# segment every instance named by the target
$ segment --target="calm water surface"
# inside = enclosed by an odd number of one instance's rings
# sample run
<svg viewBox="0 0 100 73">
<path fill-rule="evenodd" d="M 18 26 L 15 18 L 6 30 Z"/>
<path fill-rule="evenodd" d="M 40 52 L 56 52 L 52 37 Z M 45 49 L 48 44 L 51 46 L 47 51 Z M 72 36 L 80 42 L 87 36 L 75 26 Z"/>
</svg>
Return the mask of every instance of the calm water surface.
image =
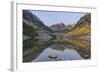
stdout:
<svg viewBox="0 0 100 73">
<path fill-rule="evenodd" d="M 67 49 L 63 50 L 65 51 L 55 50 L 51 48 L 47 48 L 34 60 L 32 60 L 37 62 L 38 61 L 51 61 L 64 60 L 79 60 L 83 59 L 76 50 L 72 49 L 65 48 Z"/>
<path fill-rule="evenodd" d="M 87 59 L 91 56 L 90 55 L 89 51 L 86 51 L 89 49 L 85 49 L 77 48 L 76 47 L 71 45 L 72 44 L 64 43 L 66 42 L 63 43 L 59 42 L 61 43 L 58 42 L 54 43 L 49 41 L 47 42 L 39 42 L 35 40 L 35 44 L 31 39 L 26 41 L 25 40 L 24 44 L 29 44 L 24 46 L 25 48 L 26 49 L 22 51 L 24 51 L 23 54 L 23 62 L 39 62 L 43 61 L 41 62 L 46 61 L 61 61 L 76 60 L 80 60 Z"/>
</svg>

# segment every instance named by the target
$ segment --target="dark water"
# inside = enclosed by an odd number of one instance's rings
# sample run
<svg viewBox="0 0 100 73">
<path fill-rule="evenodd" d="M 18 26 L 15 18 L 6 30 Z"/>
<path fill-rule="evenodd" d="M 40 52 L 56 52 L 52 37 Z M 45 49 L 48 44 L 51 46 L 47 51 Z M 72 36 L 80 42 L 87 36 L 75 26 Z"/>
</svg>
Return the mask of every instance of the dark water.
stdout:
<svg viewBox="0 0 100 73">
<path fill-rule="evenodd" d="M 22 43 L 24 43 L 23 50 L 23 62 L 36 62 L 51 61 L 61 61 L 76 60 L 81 60 L 90 58 L 86 56 L 89 56 L 89 53 L 85 53 L 88 52 L 84 49 L 78 48 L 80 49 L 75 48 L 75 46 L 73 46 L 70 44 L 63 42 L 59 42 L 45 41 L 44 42 L 42 41 L 43 42 L 36 40 L 35 40 L 30 39 L 26 40 Z"/>
</svg>

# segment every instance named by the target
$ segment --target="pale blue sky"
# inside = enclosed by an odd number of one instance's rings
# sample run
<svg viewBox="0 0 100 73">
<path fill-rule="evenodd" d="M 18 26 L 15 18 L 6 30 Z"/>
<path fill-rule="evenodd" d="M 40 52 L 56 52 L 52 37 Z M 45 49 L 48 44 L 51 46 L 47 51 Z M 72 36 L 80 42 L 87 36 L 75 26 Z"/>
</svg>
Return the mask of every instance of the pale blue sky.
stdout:
<svg viewBox="0 0 100 73">
<path fill-rule="evenodd" d="M 30 11 L 39 18 L 45 25 L 50 26 L 54 24 L 62 22 L 67 25 L 68 24 L 72 24 L 77 22 L 81 17 L 85 15 L 85 13 L 75 12 L 57 12 L 43 11 Z"/>
</svg>

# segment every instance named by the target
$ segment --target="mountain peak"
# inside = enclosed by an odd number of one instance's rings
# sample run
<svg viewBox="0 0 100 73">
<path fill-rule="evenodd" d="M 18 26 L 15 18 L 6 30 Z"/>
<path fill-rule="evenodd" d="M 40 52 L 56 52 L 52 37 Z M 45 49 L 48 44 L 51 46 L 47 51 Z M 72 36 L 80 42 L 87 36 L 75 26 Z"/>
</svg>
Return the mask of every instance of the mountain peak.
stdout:
<svg viewBox="0 0 100 73">
<path fill-rule="evenodd" d="M 67 29 L 65 24 L 62 22 L 58 23 L 57 23 L 50 26 L 51 29 L 56 32 L 68 32 L 70 30 L 68 29 Z"/>
<path fill-rule="evenodd" d="M 83 17 L 82 16 L 78 22 L 77 22 L 75 27 L 80 27 L 84 26 L 88 24 L 89 26 L 91 23 L 91 14 L 90 13 L 86 13 Z"/>
</svg>

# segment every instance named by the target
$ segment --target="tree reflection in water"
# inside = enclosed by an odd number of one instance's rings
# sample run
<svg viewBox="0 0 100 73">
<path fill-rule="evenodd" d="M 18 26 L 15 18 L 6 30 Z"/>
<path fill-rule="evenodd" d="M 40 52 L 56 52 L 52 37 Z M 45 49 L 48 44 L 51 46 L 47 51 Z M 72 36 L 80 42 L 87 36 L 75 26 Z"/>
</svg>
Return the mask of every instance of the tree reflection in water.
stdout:
<svg viewBox="0 0 100 73">
<path fill-rule="evenodd" d="M 35 62 L 34 61 L 38 62 L 43 61 L 55 61 L 70 60 L 77 60 L 90 59 L 90 49 L 86 48 L 81 48 L 74 46 L 72 45 L 74 44 L 71 44 L 65 41 L 61 42 L 54 42 L 53 40 L 45 41 L 40 41 L 36 39 L 35 40 L 31 38 L 30 39 L 24 40 L 23 43 L 23 62 L 33 62 L 31 61 Z"/>
</svg>

